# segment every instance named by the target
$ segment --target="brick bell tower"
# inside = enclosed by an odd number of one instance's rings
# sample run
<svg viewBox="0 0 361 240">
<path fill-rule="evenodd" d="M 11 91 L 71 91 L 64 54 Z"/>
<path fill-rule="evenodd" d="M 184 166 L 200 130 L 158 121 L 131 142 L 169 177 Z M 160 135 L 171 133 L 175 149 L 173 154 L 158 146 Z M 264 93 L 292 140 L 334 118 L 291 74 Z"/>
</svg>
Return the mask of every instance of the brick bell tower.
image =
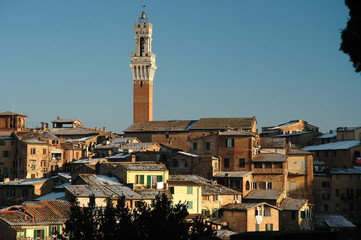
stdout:
<svg viewBox="0 0 361 240">
<path fill-rule="evenodd" d="M 134 123 L 142 121 L 153 121 L 153 80 L 156 68 L 155 60 L 156 56 L 151 50 L 152 34 L 152 24 L 148 22 L 148 15 L 143 11 L 135 24 L 135 52 L 131 52 L 131 62 L 130 66 L 132 70 L 133 80 L 133 121 Z"/>
</svg>

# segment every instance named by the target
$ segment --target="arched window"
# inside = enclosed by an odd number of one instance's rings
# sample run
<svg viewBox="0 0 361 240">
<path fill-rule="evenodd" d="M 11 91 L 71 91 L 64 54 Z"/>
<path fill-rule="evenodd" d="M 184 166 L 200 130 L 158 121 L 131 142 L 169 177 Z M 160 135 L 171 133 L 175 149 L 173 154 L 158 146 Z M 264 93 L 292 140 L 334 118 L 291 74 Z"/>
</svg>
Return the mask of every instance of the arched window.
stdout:
<svg viewBox="0 0 361 240">
<path fill-rule="evenodd" d="M 140 56 L 143 56 L 144 49 L 144 45 L 145 41 L 143 37 L 141 37 L 140 40 Z"/>
<path fill-rule="evenodd" d="M 246 182 L 246 190 L 250 190 L 250 184 L 248 180 Z"/>
</svg>

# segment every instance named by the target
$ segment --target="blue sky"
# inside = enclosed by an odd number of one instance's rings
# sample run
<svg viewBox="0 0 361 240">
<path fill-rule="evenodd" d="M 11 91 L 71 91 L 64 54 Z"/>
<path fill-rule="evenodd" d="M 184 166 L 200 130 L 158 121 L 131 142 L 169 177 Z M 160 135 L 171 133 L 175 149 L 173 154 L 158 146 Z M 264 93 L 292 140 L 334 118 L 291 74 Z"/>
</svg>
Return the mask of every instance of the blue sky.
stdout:
<svg viewBox="0 0 361 240">
<path fill-rule="evenodd" d="M 153 51 L 157 56 L 156 60 L 158 67 L 154 80 L 154 120 L 197 119 L 204 117 L 242 117 L 257 116 L 258 127 L 281 124 L 290 120 L 301 118 L 325 131 L 341 126 L 361 126 L 361 75 L 354 72 L 348 57 L 338 50 L 340 43 L 340 30 L 345 27 L 349 11 L 341 0 L 320 1 L 270 0 L 245 1 L 241 0 L 228 1 L 204 0 L 163 1 L 105 0 L 63 0 L 59 1 L 39 0 L 0 0 L 0 111 L 12 110 L 29 115 L 27 120 L 30 127 L 39 126 L 41 121 L 50 122 L 58 116 L 65 118 L 78 118 L 88 127 L 106 127 L 111 131 L 120 132 L 132 124 L 132 77 L 129 65 L 131 53 L 134 49 L 134 23 L 142 10 L 141 5 L 145 2 L 149 20 L 153 25 Z"/>
</svg>

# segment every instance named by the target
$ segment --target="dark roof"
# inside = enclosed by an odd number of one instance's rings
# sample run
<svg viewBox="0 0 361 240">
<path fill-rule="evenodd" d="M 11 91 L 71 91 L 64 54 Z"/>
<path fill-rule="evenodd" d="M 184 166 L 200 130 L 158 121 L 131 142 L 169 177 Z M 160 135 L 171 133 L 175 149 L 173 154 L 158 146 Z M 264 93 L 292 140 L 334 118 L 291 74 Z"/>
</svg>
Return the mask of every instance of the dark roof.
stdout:
<svg viewBox="0 0 361 240">
<path fill-rule="evenodd" d="M 230 129 L 236 129 L 238 130 L 243 129 L 245 130 L 252 129 L 253 124 L 256 119 L 255 117 L 250 117 L 248 118 L 202 118 L 194 124 L 191 128 L 193 130 L 214 129 L 220 129 L 220 130 L 232 128 Z"/>
<path fill-rule="evenodd" d="M 335 214 L 315 214 L 315 228 L 356 228 L 356 226 L 352 223 L 346 219 L 341 215 Z"/>
<path fill-rule="evenodd" d="M 149 131 L 153 132 L 162 131 L 160 132 L 167 131 L 173 132 L 176 131 L 188 131 L 190 126 L 191 126 L 197 121 L 193 120 L 172 120 L 168 121 L 153 121 L 139 122 L 135 123 L 123 131 L 126 132 L 140 132 L 138 131 L 145 132 L 149 132 Z"/>
<path fill-rule="evenodd" d="M 360 140 L 349 140 L 347 141 L 340 141 L 323 144 L 317 145 L 307 146 L 303 148 L 304 150 L 311 151 L 315 151 L 334 150 L 346 150 L 360 145 Z"/>
<path fill-rule="evenodd" d="M 110 177 L 105 175 L 85 174 L 79 174 L 79 176 L 78 177 L 82 179 L 86 184 L 91 185 L 122 185 L 118 180 L 118 179 L 114 177 Z"/>
<path fill-rule="evenodd" d="M 4 112 L 2 112 L 1 111 L 0 116 L 17 116 L 28 117 L 25 115 L 16 113 L 8 111 Z"/>
<path fill-rule="evenodd" d="M 286 155 L 275 153 L 262 153 L 258 154 L 254 157 L 253 162 L 285 162 L 286 160 Z"/>
<path fill-rule="evenodd" d="M 305 199 L 300 199 L 286 198 L 284 199 L 283 199 L 280 205 L 280 208 L 283 210 L 298 210 L 302 208 L 307 202 L 307 200 Z"/>
<path fill-rule="evenodd" d="M 260 140 L 260 144 L 262 148 L 285 148 L 286 144 L 286 140 L 283 138 L 277 138 L 265 137 L 261 137 Z"/>
<path fill-rule="evenodd" d="M 242 198 L 247 199 L 254 199 L 275 200 L 282 194 L 282 190 L 274 189 L 252 189 L 247 195 Z"/>
<path fill-rule="evenodd" d="M 196 175 L 171 175 L 169 178 L 167 183 L 169 184 L 170 182 L 191 181 L 198 185 L 202 185 L 202 195 L 226 195 L 228 194 L 233 195 L 237 195 L 241 194 L 241 193 L 235 190 L 231 189 L 207 179 L 201 177 Z"/>
</svg>

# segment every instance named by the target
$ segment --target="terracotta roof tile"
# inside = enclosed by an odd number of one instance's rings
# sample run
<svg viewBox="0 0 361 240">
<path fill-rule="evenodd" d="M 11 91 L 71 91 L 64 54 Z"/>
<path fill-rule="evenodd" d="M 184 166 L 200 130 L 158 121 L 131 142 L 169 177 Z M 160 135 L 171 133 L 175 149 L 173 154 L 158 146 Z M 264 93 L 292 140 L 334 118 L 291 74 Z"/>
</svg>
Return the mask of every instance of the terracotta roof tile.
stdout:
<svg viewBox="0 0 361 240">
<path fill-rule="evenodd" d="M 162 131 L 160 132 L 167 131 L 188 131 L 189 126 L 193 125 L 196 121 L 194 120 L 172 120 L 168 121 L 155 121 L 139 122 L 135 123 L 123 131 L 126 132 L 136 132 L 140 131 L 144 132 L 151 131 Z"/>
<path fill-rule="evenodd" d="M 242 129 L 244 130 L 251 129 L 256 118 L 254 117 L 250 117 L 252 118 L 202 118 L 194 124 L 191 128 L 192 130 L 205 129 L 221 129 L 221 130 L 230 128 L 238 130 Z"/>
</svg>

